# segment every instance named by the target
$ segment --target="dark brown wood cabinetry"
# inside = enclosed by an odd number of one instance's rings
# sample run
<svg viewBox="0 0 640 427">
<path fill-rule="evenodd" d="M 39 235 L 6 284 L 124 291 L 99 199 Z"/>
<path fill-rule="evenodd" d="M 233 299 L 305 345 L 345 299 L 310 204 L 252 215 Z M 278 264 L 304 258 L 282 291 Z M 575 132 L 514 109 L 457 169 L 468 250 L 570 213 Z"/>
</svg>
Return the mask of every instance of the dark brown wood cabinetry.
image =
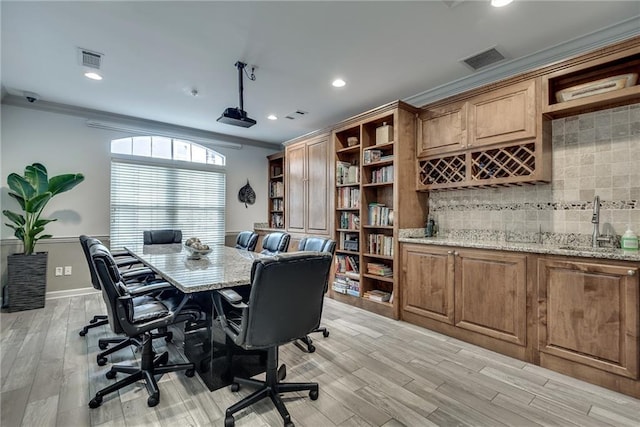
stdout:
<svg viewBox="0 0 640 427">
<path fill-rule="evenodd" d="M 539 333 L 539 349 L 542 354 L 541 360 L 543 367 L 545 363 L 544 355 L 550 355 L 634 379 L 638 379 L 638 284 L 638 267 L 630 265 L 612 265 L 608 263 L 591 261 L 580 262 L 543 258 L 538 261 L 539 286 L 538 291 L 540 328 Z"/>
<path fill-rule="evenodd" d="M 329 235 L 332 229 L 331 216 L 333 201 L 331 186 L 332 164 L 329 158 L 329 134 L 324 134 L 286 146 L 285 154 L 285 180 L 286 184 L 285 201 L 286 218 L 285 222 L 287 231 L 294 233 L 306 234 Z"/>
</svg>

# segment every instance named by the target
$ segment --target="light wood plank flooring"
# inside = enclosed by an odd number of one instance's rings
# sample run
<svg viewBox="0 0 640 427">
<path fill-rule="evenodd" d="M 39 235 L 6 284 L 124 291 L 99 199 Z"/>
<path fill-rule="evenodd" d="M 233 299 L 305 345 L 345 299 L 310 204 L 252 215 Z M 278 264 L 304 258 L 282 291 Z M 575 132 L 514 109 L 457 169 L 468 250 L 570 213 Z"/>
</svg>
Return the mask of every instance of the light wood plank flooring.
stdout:
<svg viewBox="0 0 640 427">
<path fill-rule="evenodd" d="M 280 351 L 281 361 L 287 364 L 289 381 L 317 381 L 320 385 L 320 399 L 312 401 L 303 393 L 286 396 L 287 406 L 297 426 L 523 426 L 538 425 L 561 426 L 640 426 L 640 401 L 635 399 L 402 322 L 392 320 L 327 299 L 322 320 L 332 333 L 327 339 L 315 333 L 316 352 L 308 355 L 293 344 L 283 346 Z M 94 314 L 104 312 L 99 294 L 48 301 L 44 309 L 0 315 L 1 426 L 20 426 L 224 426 L 224 410 L 250 391 L 231 392 L 227 387 L 210 393 L 198 377 L 188 378 L 181 373 L 165 375 L 160 381 L 161 403 L 155 408 L 146 407 L 147 393 L 143 386 L 134 384 L 107 398 L 99 409 L 90 410 L 87 404 L 94 391 L 110 382 L 103 376 L 109 365 L 100 368 L 95 362 L 98 337 L 112 335 L 107 327 L 92 329 L 84 339 L 77 332 Z M 283 422 L 268 399 L 236 415 L 236 426 L 278 426 Z M 131 362 L 137 355 L 132 349 L 114 355 L 109 362 Z M 168 344 L 173 360 L 181 360 L 177 342 Z"/>
</svg>

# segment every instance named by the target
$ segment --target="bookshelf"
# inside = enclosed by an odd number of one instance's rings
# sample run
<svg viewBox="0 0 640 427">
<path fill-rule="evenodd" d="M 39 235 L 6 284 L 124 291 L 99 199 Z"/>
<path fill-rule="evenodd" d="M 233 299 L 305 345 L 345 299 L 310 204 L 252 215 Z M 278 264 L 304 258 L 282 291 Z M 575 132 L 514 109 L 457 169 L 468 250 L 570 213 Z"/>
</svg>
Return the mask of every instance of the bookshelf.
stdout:
<svg viewBox="0 0 640 427">
<path fill-rule="evenodd" d="M 335 239 L 337 243 L 334 274 L 330 294 L 332 298 L 393 318 L 399 318 L 399 286 L 398 231 L 402 228 L 423 227 L 427 211 L 427 194 L 414 191 L 415 185 L 415 108 L 398 101 L 347 120 L 335 127 L 333 135 L 336 171 L 335 190 Z"/>
<path fill-rule="evenodd" d="M 268 220 L 270 228 L 279 229 L 284 228 L 285 221 L 284 194 L 284 152 L 280 152 L 267 156 L 268 162 L 268 189 L 269 193 L 268 208 Z"/>
</svg>

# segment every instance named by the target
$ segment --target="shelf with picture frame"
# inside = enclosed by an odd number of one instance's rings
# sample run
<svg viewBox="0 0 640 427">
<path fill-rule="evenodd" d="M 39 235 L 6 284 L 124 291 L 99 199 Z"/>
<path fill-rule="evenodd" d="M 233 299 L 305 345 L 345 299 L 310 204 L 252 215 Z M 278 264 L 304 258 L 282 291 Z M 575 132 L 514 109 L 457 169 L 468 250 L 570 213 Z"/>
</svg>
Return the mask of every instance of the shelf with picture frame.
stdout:
<svg viewBox="0 0 640 427">
<path fill-rule="evenodd" d="M 337 243 L 334 283 L 329 293 L 332 298 L 395 319 L 399 318 L 399 305 L 395 296 L 399 294 L 399 259 L 393 255 L 398 253 L 398 231 L 402 228 L 423 227 L 427 209 L 427 194 L 405 190 L 400 198 L 400 189 L 413 188 L 415 184 L 415 108 L 397 101 L 345 121 L 334 127 L 333 137 L 336 171 L 340 168 L 343 172 L 337 173 L 335 188 L 335 226 L 334 237 Z M 353 263 L 357 261 L 357 273 L 343 270 L 344 262 L 339 261 L 348 255 Z M 359 168 L 357 181 L 345 179 L 344 169 L 353 168 L 356 164 Z M 355 239 L 357 234 L 357 247 L 352 243 L 343 244 Z M 357 215 L 357 226 L 349 222 Z M 358 202 L 354 204 L 352 196 L 357 196 Z"/>
</svg>

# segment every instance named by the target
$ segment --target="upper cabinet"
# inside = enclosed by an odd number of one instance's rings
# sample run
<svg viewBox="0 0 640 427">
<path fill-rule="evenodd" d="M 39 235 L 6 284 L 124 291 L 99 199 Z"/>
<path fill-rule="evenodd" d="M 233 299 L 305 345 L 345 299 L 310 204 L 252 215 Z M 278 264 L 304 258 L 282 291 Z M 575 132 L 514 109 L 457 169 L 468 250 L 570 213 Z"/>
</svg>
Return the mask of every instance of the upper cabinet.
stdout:
<svg viewBox="0 0 640 427">
<path fill-rule="evenodd" d="M 520 81 L 464 100 L 434 107 L 425 107 L 420 114 L 417 149 L 420 154 L 418 160 L 417 190 L 432 190 L 479 186 L 511 185 L 515 184 L 550 181 L 551 175 L 550 138 L 545 138 L 547 130 L 538 119 L 539 78 Z"/>
<path fill-rule="evenodd" d="M 465 148 L 467 143 L 467 102 L 463 103 L 456 103 L 430 109 L 426 109 L 421 112 L 418 117 L 417 140 L 417 156 L 422 157 L 447 152 L 459 150 Z"/>
<path fill-rule="evenodd" d="M 286 190 L 285 195 L 286 225 L 287 231 L 294 233 L 329 235 L 331 230 L 330 213 L 332 212 L 333 200 L 330 184 L 330 180 L 333 162 L 330 161 L 330 155 L 329 134 L 324 134 L 288 145 L 285 151 L 285 174 Z"/>
<path fill-rule="evenodd" d="M 640 72 L 640 38 L 635 38 L 617 47 L 604 49 L 593 54 L 581 61 L 568 62 L 554 71 L 543 76 L 542 83 L 543 114 L 549 118 L 558 118 L 610 107 L 640 102 L 640 87 L 637 83 L 637 77 Z"/>
<path fill-rule="evenodd" d="M 469 102 L 469 126 L 468 147 L 475 147 L 536 137 L 536 80 L 531 80 L 519 83 L 472 98 Z"/>
</svg>

